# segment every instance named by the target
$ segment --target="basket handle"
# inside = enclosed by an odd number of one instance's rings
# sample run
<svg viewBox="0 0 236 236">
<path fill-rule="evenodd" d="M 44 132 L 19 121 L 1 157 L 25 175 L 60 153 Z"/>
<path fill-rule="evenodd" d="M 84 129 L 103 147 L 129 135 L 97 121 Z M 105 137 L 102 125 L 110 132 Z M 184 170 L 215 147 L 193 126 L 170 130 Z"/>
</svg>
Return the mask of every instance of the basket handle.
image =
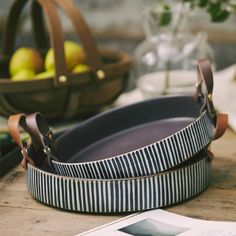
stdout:
<svg viewBox="0 0 236 236">
<path fill-rule="evenodd" d="M 68 84 L 66 67 L 64 47 L 64 35 L 62 29 L 61 23 L 57 12 L 56 7 L 51 1 L 45 0 L 37 0 L 37 2 L 35 1 L 31 4 L 36 4 L 32 9 L 40 9 L 36 5 L 39 4 L 42 8 L 48 20 L 48 25 L 51 45 L 54 50 L 55 72 L 54 82 L 54 86 L 59 86 Z M 13 4 L 8 17 L 6 28 L 4 41 L 3 48 L 3 56 L 10 56 L 13 51 L 13 47 L 15 39 L 16 31 L 16 26 L 21 12 L 25 5 L 27 1 L 23 0 L 17 0 Z M 96 55 L 97 50 L 95 50 L 94 56 L 91 49 L 96 48 L 96 44 L 94 42 L 87 26 L 82 26 L 80 27 L 86 30 L 80 30 L 81 34 L 85 32 L 82 43 L 86 42 L 86 48 L 90 48 L 88 56 L 88 63 L 94 63 L 91 68 L 95 67 L 96 73 L 101 64 L 100 59 L 98 55 Z M 75 21 L 75 13 L 78 14 L 78 10 L 70 10 L 73 8 L 75 9 L 72 2 L 70 0 L 66 0 L 65 2 L 61 4 L 66 6 L 68 2 L 67 12 L 68 11 L 72 12 L 74 21 Z M 40 36 L 38 42 L 42 47 L 44 38 L 40 39 Z M 77 17 L 81 19 L 82 24 L 86 25 L 82 17 Z M 39 21 L 38 23 L 42 23 L 41 19 Z M 38 15 L 40 19 L 40 12 Z M 62 2 L 61 0 L 57 2 Z M 53 27 L 56 25 L 58 27 Z"/>
<path fill-rule="evenodd" d="M 10 56 L 13 52 L 13 46 L 15 42 L 15 37 L 16 33 L 17 23 L 19 19 L 21 13 L 26 3 L 26 1 L 22 0 L 16 0 L 11 6 L 7 19 L 7 21 L 5 27 L 5 31 L 3 37 L 3 46 L 2 51 L 3 57 L 10 57 Z"/>
<path fill-rule="evenodd" d="M 91 32 L 82 15 L 78 7 L 74 4 L 72 0 L 51 0 L 60 8 L 61 8 L 70 20 L 74 26 L 75 30 L 78 35 L 80 39 L 84 49 L 86 52 L 86 62 L 89 67 L 95 72 L 96 72 L 100 69 L 102 64 L 95 40 L 91 33 Z M 40 15 L 40 6 L 39 8 L 37 2 L 32 3 L 32 20 L 35 27 L 37 27 L 35 31 L 35 39 L 40 39 L 37 41 L 39 41 L 38 45 L 43 45 L 40 47 L 44 48 L 46 46 L 43 44 L 45 40 L 46 39 L 40 40 L 43 33 L 45 36 L 45 31 L 43 31 L 44 27 L 42 17 L 42 15 Z M 40 22 L 39 18 L 41 18 Z"/>
<path fill-rule="evenodd" d="M 55 8 L 55 6 L 51 1 L 43 0 L 38 0 L 38 2 L 41 6 L 48 20 L 48 25 L 51 44 L 54 50 L 55 72 L 55 76 L 53 81 L 55 86 L 59 86 L 65 82 L 64 80 L 61 80 L 62 76 L 65 76 L 67 72 L 66 69 L 65 56 L 64 49 L 63 44 L 64 46 L 64 39 L 60 20 L 59 19 L 58 14 Z M 7 21 L 4 40 L 3 45 L 3 55 L 9 57 L 13 52 L 13 47 L 15 40 L 17 23 L 21 13 L 23 9 L 27 2 L 27 0 L 16 0 L 13 4 L 10 10 Z M 56 25 L 58 27 L 53 27 Z"/>
<path fill-rule="evenodd" d="M 33 1 L 31 5 L 31 12 L 32 28 L 34 39 L 38 48 L 39 48 L 42 53 L 43 56 L 45 56 L 50 46 L 48 37 L 43 16 L 43 12 L 41 6 L 38 4 L 34 4 L 38 2 L 34 1 Z M 38 33 L 39 32 L 41 33 Z"/>
<path fill-rule="evenodd" d="M 63 10 L 68 16 L 73 24 L 75 29 L 78 34 L 83 46 L 87 56 L 86 55 L 87 64 L 96 71 L 100 69 L 102 63 L 99 54 L 98 50 L 96 46 L 96 43 L 87 24 L 86 23 L 78 7 L 76 7 L 72 0 L 54 0 L 55 3 L 63 9 Z"/>
</svg>

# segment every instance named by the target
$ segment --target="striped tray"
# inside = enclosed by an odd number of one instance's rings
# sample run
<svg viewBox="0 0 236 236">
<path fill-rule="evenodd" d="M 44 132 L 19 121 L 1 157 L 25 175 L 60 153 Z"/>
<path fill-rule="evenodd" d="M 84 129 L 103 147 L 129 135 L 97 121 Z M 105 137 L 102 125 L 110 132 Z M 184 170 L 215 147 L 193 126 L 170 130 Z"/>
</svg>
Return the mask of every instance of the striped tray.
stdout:
<svg viewBox="0 0 236 236">
<path fill-rule="evenodd" d="M 78 125 L 67 132 L 58 139 L 58 143 L 57 158 L 61 161 L 52 160 L 52 163 L 57 173 L 61 175 L 82 178 L 102 179 L 119 178 L 125 178 L 150 175 L 162 172 L 171 168 L 185 161 L 210 144 L 214 133 L 214 125 L 206 110 L 200 113 L 201 106 L 189 96 L 174 96 L 172 97 L 165 97 L 142 102 L 122 108 L 121 108 L 104 113 Z"/>
<path fill-rule="evenodd" d="M 185 164 L 170 171 L 148 176 L 119 179 L 85 179 L 69 177 L 53 174 L 28 164 L 26 175 L 28 189 L 32 196 L 38 200 L 49 205 L 67 210 L 98 213 L 113 213 L 130 212 L 162 207 L 178 203 L 193 197 L 207 188 L 210 178 L 211 163 L 207 153 L 201 152 L 198 156 L 190 160 Z"/>
<path fill-rule="evenodd" d="M 195 196 L 205 189 L 209 184 L 211 164 L 210 160 L 211 154 L 207 149 L 212 140 L 221 137 L 227 127 L 227 114 L 216 114 L 212 101 L 213 80 L 209 62 L 205 60 L 200 60 L 198 65 L 199 79 L 196 96 L 167 96 L 145 101 L 121 108 L 108 111 L 79 124 L 75 127 L 59 136 L 57 140 L 58 147 L 56 151 L 52 134 L 43 116 L 39 112 L 29 115 L 19 114 L 9 117 L 9 131 L 22 151 L 23 159 L 22 164 L 26 169 L 26 176 L 28 188 L 33 197 L 46 204 L 67 210 L 99 213 L 130 212 L 167 206 L 186 200 Z M 22 142 L 20 132 L 20 126 L 31 136 L 31 143 L 25 147 Z M 206 87 L 202 93 L 202 86 Z"/>
</svg>

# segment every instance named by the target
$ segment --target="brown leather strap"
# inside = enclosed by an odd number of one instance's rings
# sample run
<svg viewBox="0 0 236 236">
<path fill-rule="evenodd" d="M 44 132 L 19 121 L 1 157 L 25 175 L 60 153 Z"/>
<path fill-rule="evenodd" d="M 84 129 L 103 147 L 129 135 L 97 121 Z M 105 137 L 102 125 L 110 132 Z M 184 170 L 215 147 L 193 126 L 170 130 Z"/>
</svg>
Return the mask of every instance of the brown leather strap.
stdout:
<svg viewBox="0 0 236 236">
<path fill-rule="evenodd" d="M 60 82 L 60 76 L 65 76 L 67 72 L 66 69 L 65 57 L 64 48 L 64 35 L 62 29 L 61 23 L 57 12 L 56 7 L 51 1 L 45 0 L 38 0 L 38 2 L 42 8 L 47 18 L 48 25 L 51 45 L 54 50 L 55 71 L 54 86 L 65 85 L 67 81 Z M 14 46 L 15 38 L 16 34 L 17 24 L 19 21 L 19 17 L 23 8 L 27 2 L 27 0 L 16 0 L 12 6 L 9 14 L 7 20 L 6 29 L 4 34 L 3 51 L 3 56 L 8 56 L 8 57 L 12 54 Z M 36 8 L 33 9 L 36 11 Z"/>
<path fill-rule="evenodd" d="M 44 57 L 50 46 L 49 43 L 49 39 L 46 30 L 43 14 L 42 9 L 40 5 L 37 1 L 32 1 L 31 6 L 31 12 L 32 26 L 32 30 L 34 35 L 34 39 L 37 46 L 37 47 L 42 54 Z"/>
<path fill-rule="evenodd" d="M 208 94 L 212 94 L 213 88 L 213 76 L 210 63 L 208 59 L 199 59 L 198 62 L 198 67 L 197 65 L 198 71 L 198 76 L 199 92 L 203 92 L 200 90 L 202 89 L 201 87 L 203 82 L 205 83 Z"/>
<path fill-rule="evenodd" d="M 86 53 L 86 63 L 89 67 L 93 75 L 91 78 L 100 80 L 99 79 L 99 70 L 101 70 L 102 66 L 102 62 L 100 57 L 101 57 L 97 48 L 95 40 L 92 35 L 90 30 L 82 16 L 80 12 L 78 7 L 74 4 L 72 0 L 54 0 L 55 4 L 57 4 L 68 16 L 73 24 L 76 31 L 80 39 L 84 49 Z M 37 29 L 39 30 L 35 30 L 35 31 L 36 36 L 34 37 L 40 39 L 37 41 L 42 41 L 40 40 L 43 34 L 45 39 L 45 32 L 43 32 L 43 21 L 37 21 L 37 17 L 38 18 L 40 13 L 38 12 L 37 11 L 37 7 L 32 9 L 36 11 L 33 14 L 37 22 Z M 41 42 L 37 44 L 44 45 Z"/>
<path fill-rule="evenodd" d="M 56 159 L 54 156 L 55 150 L 55 144 L 52 133 L 46 121 L 40 113 L 34 113 L 27 116 L 24 114 L 19 114 L 10 116 L 8 122 L 8 126 L 10 134 L 17 144 L 21 150 L 23 157 L 22 163 L 21 163 L 24 168 L 27 168 L 27 163 L 29 162 L 35 166 L 40 166 L 46 162 L 49 166 L 51 162 L 51 158 Z M 20 132 L 20 126 L 30 135 L 31 139 L 31 144 L 25 147 L 22 142 Z"/>
<path fill-rule="evenodd" d="M 15 0 L 15 1 L 12 5 L 9 12 L 6 23 L 3 36 L 3 41 L 2 56 L 5 57 L 10 57 L 13 52 L 14 48 L 15 39 L 17 26 L 18 24 L 20 15 L 23 9 L 27 2 L 28 1 L 22 0 Z"/>
<path fill-rule="evenodd" d="M 95 41 L 91 33 L 91 32 L 82 16 L 80 11 L 78 7 L 74 4 L 72 0 L 54 0 L 54 1 L 60 8 L 64 10 L 64 11 L 68 16 L 73 24 L 76 31 L 79 36 L 79 37 L 86 52 L 86 62 L 90 67 L 96 71 L 100 68 L 101 68 L 101 61 L 98 50 L 97 49 Z"/>
<path fill-rule="evenodd" d="M 221 137 L 225 132 L 228 126 L 228 115 L 226 114 L 221 113 L 217 113 L 216 116 L 216 121 L 214 138 L 213 139 L 215 140 Z"/>
<path fill-rule="evenodd" d="M 215 119 L 215 131 L 214 140 L 220 138 L 224 133 L 228 126 L 228 115 L 220 113 L 216 113 L 214 107 L 212 99 L 213 85 L 214 87 L 213 80 L 213 76 L 210 63 L 208 59 L 202 59 L 198 60 L 198 75 L 197 92 L 196 96 L 203 96 L 204 101 L 203 102 L 202 110 L 206 108 L 207 108 L 208 111 L 211 116 L 212 114 L 214 121 Z M 205 86 L 205 91 L 203 91 L 203 83 Z"/>
<path fill-rule="evenodd" d="M 67 74 L 63 44 L 64 42 L 62 29 L 58 15 L 55 2 L 66 12 L 72 21 L 85 49 L 88 63 L 91 69 L 91 72 L 84 73 L 83 78 L 86 78 L 86 81 L 92 82 L 93 79 L 98 79 L 102 81 L 106 78 L 112 79 L 121 77 L 130 67 L 131 61 L 129 56 L 125 53 L 108 51 L 103 49 L 98 51 L 94 39 L 91 34 L 88 27 L 85 22 L 80 13 L 71 0 L 56 0 L 52 1 L 44 0 L 34 0 L 32 3 L 32 14 L 33 27 L 35 30 L 35 34 L 36 42 L 40 50 L 44 53 L 47 47 L 46 39 L 46 35 L 43 25 L 43 23 L 41 7 L 48 20 L 49 36 L 50 36 L 51 44 L 55 52 L 54 56 L 56 64 L 55 67 L 56 74 L 53 81 L 55 86 L 63 86 L 67 85 L 80 84 L 80 80 L 72 78 L 79 75 Z M 8 17 L 7 22 L 6 29 L 4 33 L 3 56 L 9 58 L 13 52 L 17 26 L 22 9 L 29 0 L 16 0 L 13 4 Z M 12 83 L 11 89 L 17 90 L 19 93 L 19 89 L 25 91 L 25 86 L 19 86 L 22 84 L 17 84 L 17 88 L 14 88 L 14 84 Z M 109 63 L 102 63 L 101 59 L 102 57 L 107 58 L 112 62 Z M 44 85 L 51 86 L 51 81 L 43 81 L 46 83 L 39 83 L 38 86 Z M 7 92 L 9 92 L 8 83 L 7 86 Z M 0 89 L 6 89 L 4 87 Z"/>
<path fill-rule="evenodd" d="M 51 158 L 56 159 L 55 156 L 55 143 L 52 132 L 50 129 L 48 124 L 44 118 L 41 113 L 37 112 L 26 116 L 26 124 L 27 128 L 32 140 L 32 146 L 34 150 L 41 154 L 38 157 L 45 161 L 45 157 L 46 159 L 47 164 L 51 164 Z"/>
<path fill-rule="evenodd" d="M 66 85 L 67 81 L 63 80 L 61 84 L 60 76 L 65 76 L 67 72 L 66 71 L 65 53 L 64 50 L 64 35 L 62 29 L 61 23 L 56 9 L 54 4 L 50 1 L 46 0 L 38 0 L 38 1 L 47 17 L 48 23 L 49 32 L 51 45 L 54 51 L 55 72 L 54 82 L 54 86 Z"/>
<path fill-rule="evenodd" d="M 37 146 L 40 148 L 44 148 L 44 140 L 46 137 L 51 140 L 53 140 L 52 132 L 50 129 L 48 124 L 42 114 L 38 112 L 37 112 L 26 116 L 25 122 L 28 129 L 29 134 L 34 138 L 35 146 Z"/>
<path fill-rule="evenodd" d="M 27 150 L 24 146 L 21 139 L 20 131 L 20 127 L 22 127 L 26 132 L 27 128 L 25 120 L 26 116 L 25 114 L 16 114 L 18 115 L 13 115 L 9 117 L 8 122 L 8 126 L 9 132 L 12 137 L 15 141 L 16 143 L 19 147 L 21 151 L 23 158 L 21 164 L 26 170 L 27 164 L 27 162 L 29 162 L 33 165 L 34 165 L 34 161 L 28 156 Z"/>
<path fill-rule="evenodd" d="M 206 107 L 209 113 L 209 114 L 214 115 L 215 111 L 214 106 L 212 101 L 213 83 L 213 76 L 210 63 L 208 59 L 202 59 L 198 60 L 197 68 L 198 70 L 198 80 L 196 88 L 197 88 L 196 95 L 196 97 L 203 97 L 204 101 L 202 108 L 203 111 Z M 203 83 L 205 86 L 205 91 L 203 91 Z"/>
</svg>

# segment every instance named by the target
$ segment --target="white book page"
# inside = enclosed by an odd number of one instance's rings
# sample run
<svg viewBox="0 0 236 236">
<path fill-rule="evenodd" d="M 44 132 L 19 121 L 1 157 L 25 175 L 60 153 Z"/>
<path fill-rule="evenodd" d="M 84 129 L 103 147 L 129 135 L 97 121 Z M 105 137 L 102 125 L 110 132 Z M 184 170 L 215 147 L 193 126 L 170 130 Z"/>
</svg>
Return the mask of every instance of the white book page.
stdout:
<svg viewBox="0 0 236 236">
<path fill-rule="evenodd" d="M 200 220 L 182 216 L 165 211 L 161 210 L 153 210 L 142 213 L 134 214 L 117 221 L 105 225 L 100 227 L 78 235 L 82 235 L 91 236 L 100 235 L 123 236 L 127 235 L 138 236 L 236 236 L 236 222 L 226 222 L 212 221 Z"/>
</svg>

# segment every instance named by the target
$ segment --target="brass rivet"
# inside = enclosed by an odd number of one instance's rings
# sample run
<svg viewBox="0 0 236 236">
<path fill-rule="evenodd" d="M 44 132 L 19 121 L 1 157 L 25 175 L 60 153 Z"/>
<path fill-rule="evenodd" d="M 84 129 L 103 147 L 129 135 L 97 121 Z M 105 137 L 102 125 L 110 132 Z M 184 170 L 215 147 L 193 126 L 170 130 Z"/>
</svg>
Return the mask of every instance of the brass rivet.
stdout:
<svg viewBox="0 0 236 236">
<path fill-rule="evenodd" d="M 61 75 L 60 77 L 59 75 L 59 82 L 62 83 L 66 83 L 67 81 L 67 77 L 65 75 Z"/>
<path fill-rule="evenodd" d="M 99 69 L 96 73 L 96 74 L 98 78 L 98 79 L 103 80 L 105 77 L 105 72 L 103 70 Z"/>
<path fill-rule="evenodd" d="M 212 101 L 212 94 L 208 94 L 208 100 L 211 101 Z"/>
</svg>

